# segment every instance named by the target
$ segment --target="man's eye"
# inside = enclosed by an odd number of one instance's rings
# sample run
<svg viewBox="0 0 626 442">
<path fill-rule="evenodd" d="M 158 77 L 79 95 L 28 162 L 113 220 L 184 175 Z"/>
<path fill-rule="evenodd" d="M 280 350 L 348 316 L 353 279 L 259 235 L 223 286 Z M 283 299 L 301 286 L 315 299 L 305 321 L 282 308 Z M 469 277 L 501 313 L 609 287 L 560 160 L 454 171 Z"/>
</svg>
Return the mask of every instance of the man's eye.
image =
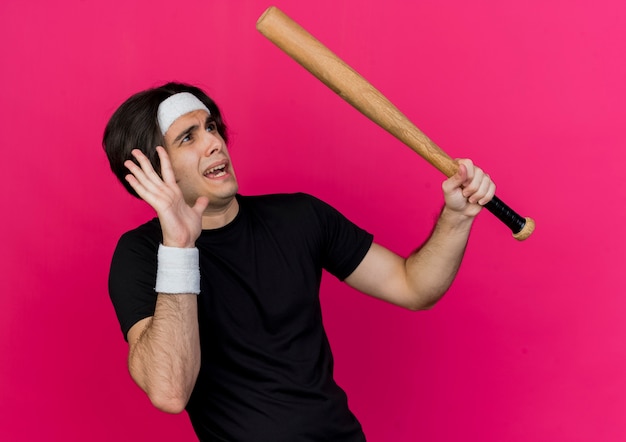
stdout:
<svg viewBox="0 0 626 442">
<path fill-rule="evenodd" d="M 184 136 L 181 141 L 184 143 L 185 142 L 187 142 L 191 140 L 191 135 L 187 134 L 189 135 Z"/>
<path fill-rule="evenodd" d="M 207 124 L 206 130 L 210 132 L 215 131 L 217 130 L 217 126 L 215 122 L 211 122 Z"/>
</svg>

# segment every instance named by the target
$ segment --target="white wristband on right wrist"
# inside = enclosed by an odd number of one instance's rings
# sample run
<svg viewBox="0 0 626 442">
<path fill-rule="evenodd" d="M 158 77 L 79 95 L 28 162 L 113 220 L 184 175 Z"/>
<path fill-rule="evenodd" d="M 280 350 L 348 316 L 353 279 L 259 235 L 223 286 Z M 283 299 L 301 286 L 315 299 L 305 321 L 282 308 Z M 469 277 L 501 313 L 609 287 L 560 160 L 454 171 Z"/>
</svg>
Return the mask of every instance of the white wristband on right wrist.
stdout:
<svg viewBox="0 0 626 442">
<path fill-rule="evenodd" d="M 169 294 L 200 294 L 200 286 L 199 253 L 198 248 L 184 248 L 170 247 L 160 244 L 157 257 L 157 271 L 155 291 L 158 293 Z"/>
</svg>

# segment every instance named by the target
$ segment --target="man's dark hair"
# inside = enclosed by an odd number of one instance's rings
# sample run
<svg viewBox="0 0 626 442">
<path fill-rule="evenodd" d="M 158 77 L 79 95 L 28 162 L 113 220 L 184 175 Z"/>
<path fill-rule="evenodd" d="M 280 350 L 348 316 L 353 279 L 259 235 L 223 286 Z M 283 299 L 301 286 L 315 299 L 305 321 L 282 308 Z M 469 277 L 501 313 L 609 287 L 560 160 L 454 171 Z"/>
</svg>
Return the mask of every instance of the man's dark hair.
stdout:
<svg viewBox="0 0 626 442">
<path fill-rule="evenodd" d="M 217 105 L 205 92 L 198 88 L 187 84 L 170 82 L 162 86 L 140 92 L 130 97 L 114 112 L 105 129 L 103 137 L 103 146 L 109 161 L 111 169 L 118 179 L 133 196 L 140 198 L 124 178 L 130 171 L 123 165 L 126 160 L 134 160 L 131 154 L 132 149 L 140 149 L 150 161 L 155 171 L 160 174 L 160 162 L 156 150 L 156 146 L 164 146 L 164 139 L 157 120 L 157 112 L 160 103 L 172 95 L 182 92 L 190 92 L 203 102 L 209 110 L 216 124 L 218 132 L 227 143 L 228 139 L 227 129 Z"/>
</svg>

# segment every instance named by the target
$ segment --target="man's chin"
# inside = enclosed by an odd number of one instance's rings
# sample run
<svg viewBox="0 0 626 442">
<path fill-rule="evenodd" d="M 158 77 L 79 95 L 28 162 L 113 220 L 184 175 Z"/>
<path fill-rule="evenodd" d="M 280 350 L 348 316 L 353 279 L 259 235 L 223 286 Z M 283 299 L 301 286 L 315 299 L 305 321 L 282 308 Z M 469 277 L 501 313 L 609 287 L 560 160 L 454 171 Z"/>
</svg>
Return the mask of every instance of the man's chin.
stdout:
<svg viewBox="0 0 626 442">
<path fill-rule="evenodd" d="M 220 205 L 222 206 L 230 204 L 235 198 L 237 194 L 238 190 L 238 186 L 236 186 L 228 192 L 219 193 L 209 196 L 210 204 L 213 205 Z"/>
</svg>

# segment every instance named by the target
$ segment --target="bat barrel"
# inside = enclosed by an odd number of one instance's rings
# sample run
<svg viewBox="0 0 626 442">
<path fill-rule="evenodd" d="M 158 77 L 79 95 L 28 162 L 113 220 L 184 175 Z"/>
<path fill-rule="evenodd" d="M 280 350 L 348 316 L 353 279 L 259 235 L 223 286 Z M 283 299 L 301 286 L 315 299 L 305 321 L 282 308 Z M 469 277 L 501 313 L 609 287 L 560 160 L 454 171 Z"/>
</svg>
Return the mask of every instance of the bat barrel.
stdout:
<svg viewBox="0 0 626 442">
<path fill-rule="evenodd" d="M 347 102 L 368 118 L 401 141 L 448 177 L 454 175 L 458 169 L 458 164 L 422 132 L 379 91 L 351 67 L 298 24 L 277 8 L 273 6 L 267 9 L 257 21 L 257 30 Z M 535 224 L 532 219 L 521 217 L 495 196 L 485 207 L 511 229 L 515 238 L 523 241 L 533 232 Z"/>
</svg>

